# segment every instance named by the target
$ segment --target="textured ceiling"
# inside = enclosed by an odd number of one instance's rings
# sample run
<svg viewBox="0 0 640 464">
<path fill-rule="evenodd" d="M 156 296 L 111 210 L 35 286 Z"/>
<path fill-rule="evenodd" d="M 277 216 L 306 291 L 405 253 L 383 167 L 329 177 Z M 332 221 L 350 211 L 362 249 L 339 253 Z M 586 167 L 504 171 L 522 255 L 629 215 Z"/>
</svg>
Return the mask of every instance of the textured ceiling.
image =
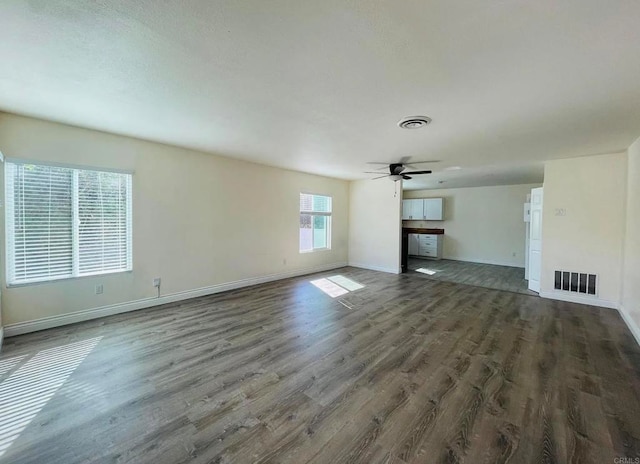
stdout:
<svg viewBox="0 0 640 464">
<path fill-rule="evenodd" d="M 105 0 L 92 2 L 72 0 L 3 0 L 0 4 L 0 110 L 58 121 L 313 173 L 349 179 L 366 178 L 367 161 L 393 161 L 403 156 L 443 161 L 428 166 L 437 172 L 405 184 L 409 188 L 462 185 L 489 185 L 541 181 L 543 160 L 624 150 L 640 133 L 640 1 L 594 0 L 493 0 L 315 1 Z M 411 131 L 399 129 L 395 123 L 403 117 L 422 113 L 434 119 L 428 128 Z M 461 166 L 463 170 L 442 172 L 447 166 Z"/>
</svg>

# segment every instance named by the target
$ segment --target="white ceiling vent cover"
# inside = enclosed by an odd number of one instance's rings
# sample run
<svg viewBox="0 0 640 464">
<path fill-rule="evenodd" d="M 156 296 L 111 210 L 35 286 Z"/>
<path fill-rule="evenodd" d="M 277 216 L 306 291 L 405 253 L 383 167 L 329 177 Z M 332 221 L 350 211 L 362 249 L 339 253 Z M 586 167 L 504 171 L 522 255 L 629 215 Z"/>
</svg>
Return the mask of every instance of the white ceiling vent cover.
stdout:
<svg viewBox="0 0 640 464">
<path fill-rule="evenodd" d="M 410 116 L 412 117 L 407 117 L 398 122 L 398 126 L 405 129 L 415 129 L 424 127 L 432 122 L 431 118 L 424 116 Z"/>
</svg>

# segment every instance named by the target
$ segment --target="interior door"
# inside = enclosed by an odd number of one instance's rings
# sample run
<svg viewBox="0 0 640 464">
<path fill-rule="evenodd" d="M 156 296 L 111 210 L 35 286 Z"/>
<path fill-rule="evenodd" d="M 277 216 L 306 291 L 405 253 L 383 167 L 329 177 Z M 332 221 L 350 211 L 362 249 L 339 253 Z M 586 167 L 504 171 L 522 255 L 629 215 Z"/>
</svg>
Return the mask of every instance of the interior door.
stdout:
<svg viewBox="0 0 640 464">
<path fill-rule="evenodd" d="M 540 292 L 541 264 L 542 234 L 542 219 L 543 197 L 543 188 L 536 188 L 531 190 L 530 219 L 529 254 L 529 279 L 528 288 L 533 291 Z"/>
</svg>

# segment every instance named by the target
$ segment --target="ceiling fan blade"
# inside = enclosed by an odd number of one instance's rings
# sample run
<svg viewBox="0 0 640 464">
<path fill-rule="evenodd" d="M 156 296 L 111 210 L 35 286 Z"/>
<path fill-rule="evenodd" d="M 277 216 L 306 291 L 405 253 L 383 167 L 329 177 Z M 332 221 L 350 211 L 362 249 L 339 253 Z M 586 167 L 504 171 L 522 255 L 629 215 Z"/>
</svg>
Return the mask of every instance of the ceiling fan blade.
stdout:
<svg viewBox="0 0 640 464">
<path fill-rule="evenodd" d="M 413 178 L 407 175 L 402 175 L 402 178 L 405 180 L 409 180 Z"/>
<path fill-rule="evenodd" d="M 413 175 L 422 174 L 429 174 L 433 172 L 429 170 L 424 170 L 422 171 L 415 171 L 405 172 L 402 174 L 415 174 Z"/>
<path fill-rule="evenodd" d="M 375 164 L 388 166 L 391 163 L 385 162 L 366 162 L 366 164 Z"/>
<path fill-rule="evenodd" d="M 375 174 L 380 174 L 380 172 L 370 171 L 366 171 L 362 173 Z M 387 173 L 386 175 L 388 175 Z"/>
<path fill-rule="evenodd" d="M 381 178 L 388 177 L 388 175 L 385 175 L 377 177 L 370 179 L 372 180 L 376 180 Z"/>
<path fill-rule="evenodd" d="M 415 164 L 434 163 L 441 162 L 441 160 L 425 160 L 423 161 L 408 161 L 405 163 L 404 164 L 408 165 Z"/>
<path fill-rule="evenodd" d="M 411 156 L 402 156 L 398 162 L 400 164 L 406 164 L 410 162 Z"/>
</svg>

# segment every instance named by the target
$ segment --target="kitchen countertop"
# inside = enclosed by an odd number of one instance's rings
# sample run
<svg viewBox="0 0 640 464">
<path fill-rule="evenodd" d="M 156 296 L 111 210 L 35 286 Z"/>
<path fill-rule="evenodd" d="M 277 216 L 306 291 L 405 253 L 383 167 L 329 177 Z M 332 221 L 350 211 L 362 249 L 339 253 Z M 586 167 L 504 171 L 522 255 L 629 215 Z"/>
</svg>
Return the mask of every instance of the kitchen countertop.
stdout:
<svg viewBox="0 0 640 464">
<path fill-rule="evenodd" d="M 402 232 L 408 234 L 430 234 L 443 235 L 444 233 L 444 229 L 422 228 L 417 228 L 403 227 Z"/>
</svg>

